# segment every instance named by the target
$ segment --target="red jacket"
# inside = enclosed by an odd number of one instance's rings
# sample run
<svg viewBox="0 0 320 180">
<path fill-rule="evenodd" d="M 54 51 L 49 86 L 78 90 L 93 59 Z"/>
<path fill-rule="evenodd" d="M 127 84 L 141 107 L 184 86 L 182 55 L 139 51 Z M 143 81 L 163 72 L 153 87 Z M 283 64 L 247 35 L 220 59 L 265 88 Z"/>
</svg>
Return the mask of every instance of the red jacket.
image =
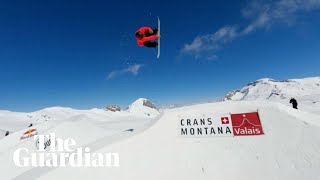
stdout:
<svg viewBox="0 0 320 180">
<path fill-rule="evenodd" d="M 150 41 L 154 40 L 158 38 L 158 35 L 153 35 L 146 37 L 146 32 L 151 31 L 149 30 L 153 30 L 149 27 L 142 27 L 136 31 L 135 34 L 140 33 L 141 33 L 142 36 L 139 39 L 136 34 L 136 39 L 139 46 L 144 46 L 144 42 L 149 41 Z"/>
</svg>

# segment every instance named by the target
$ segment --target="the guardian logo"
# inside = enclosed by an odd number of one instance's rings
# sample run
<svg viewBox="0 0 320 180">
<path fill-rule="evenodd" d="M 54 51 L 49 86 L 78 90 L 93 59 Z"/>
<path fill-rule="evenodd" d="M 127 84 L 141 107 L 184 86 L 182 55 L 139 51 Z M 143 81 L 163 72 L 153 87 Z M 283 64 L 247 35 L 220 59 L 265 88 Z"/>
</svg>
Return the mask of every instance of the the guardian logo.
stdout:
<svg viewBox="0 0 320 180">
<path fill-rule="evenodd" d="M 119 167 L 120 159 L 118 153 L 91 153 L 89 147 L 82 148 L 82 147 L 75 148 L 76 146 L 76 141 L 71 138 L 64 140 L 60 138 L 56 138 L 54 133 L 47 135 L 34 135 L 36 149 L 21 148 L 16 150 L 14 153 L 13 160 L 16 165 L 20 167 L 65 167 L 68 165 L 72 167 Z"/>
</svg>

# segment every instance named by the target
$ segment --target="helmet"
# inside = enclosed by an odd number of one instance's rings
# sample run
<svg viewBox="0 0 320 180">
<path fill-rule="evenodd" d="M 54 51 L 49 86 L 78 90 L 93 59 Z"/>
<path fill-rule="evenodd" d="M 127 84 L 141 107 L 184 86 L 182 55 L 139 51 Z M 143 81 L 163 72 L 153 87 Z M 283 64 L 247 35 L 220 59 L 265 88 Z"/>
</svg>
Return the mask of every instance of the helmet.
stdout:
<svg viewBox="0 0 320 180">
<path fill-rule="evenodd" d="M 136 38 L 141 39 L 143 36 L 144 35 L 140 32 L 136 32 L 135 34 Z"/>
</svg>

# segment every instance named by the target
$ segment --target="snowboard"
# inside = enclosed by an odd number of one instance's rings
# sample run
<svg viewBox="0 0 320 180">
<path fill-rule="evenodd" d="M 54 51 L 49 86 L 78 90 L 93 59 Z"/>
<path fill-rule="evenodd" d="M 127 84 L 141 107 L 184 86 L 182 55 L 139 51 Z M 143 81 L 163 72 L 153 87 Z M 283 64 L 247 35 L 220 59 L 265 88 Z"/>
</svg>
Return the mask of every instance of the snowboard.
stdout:
<svg viewBox="0 0 320 180">
<path fill-rule="evenodd" d="M 160 38 L 162 37 L 159 37 L 158 41 L 158 45 L 157 58 L 158 60 L 160 57 Z M 157 17 L 158 21 L 158 35 L 160 35 L 160 19 L 161 18 Z"/>
</svg>

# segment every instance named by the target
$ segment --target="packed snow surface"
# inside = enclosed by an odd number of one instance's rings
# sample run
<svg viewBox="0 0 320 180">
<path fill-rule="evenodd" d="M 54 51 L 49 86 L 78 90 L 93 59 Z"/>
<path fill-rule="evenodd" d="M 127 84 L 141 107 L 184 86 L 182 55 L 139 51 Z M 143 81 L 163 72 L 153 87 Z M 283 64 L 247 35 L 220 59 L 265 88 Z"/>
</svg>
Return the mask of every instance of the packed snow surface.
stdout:
<svg viewBox="0 0 320 180">
<path fill-rule="evenodd" d="M 34 142 L 31 138 L 23 141 L 19 140 L 22 132 L 18 132 L 0 140 L 0 157 L 1 161 L 0 168 L 7 173 L 2 174 L 2 179 L 116 179 L 120 180 L 135 179 L 145 180 L 182 179 L 232 179 L 236 180 L 241 179 L 249 180 L 262 179 L 288 179 L 292 180 L 311 179 L 318 179 L 320 175 L 320 123 L 318 115 L 293 109 L 278 103 L 255 101 L 228 101 L 224 102 L 203 104 L 165 110 L 157 118 L 145 119 L 141 116 L 132 117 L 128 119 L 119 119 L 114 116 L 112 123 L 100 120 L 89 119 L 85 116 L 75 117 L 56 124 L 45 123 L 37 127 L 40 133 L 54 132 L 57 136 L 66 138 L 70 137 L 75 138 L 79 146 L 91 147 L 92 151 L 101 153 L 116 152 L 120 154 L 120 167 L 88 168 L 79 168 L 69 167 L 48 169 L 44 168 L 19 168 L 14 165 L 12 159 L 13 153 L 17 148 L 26 147 L 34 149 Z M 254 112 L 258 111 L 265 135 L 241 137 L 218 137 L 190 138 L 180 137 L 178 129 L 181 117 L 192 117 L 197 116 L 201 117 L 205 114 L 220 114 Z M 132 133 L 124 130 L 130 128 L 137 129 Z M 134 123 L 127 125 L 128 121 L 134 121 Z"/>
</svg>

